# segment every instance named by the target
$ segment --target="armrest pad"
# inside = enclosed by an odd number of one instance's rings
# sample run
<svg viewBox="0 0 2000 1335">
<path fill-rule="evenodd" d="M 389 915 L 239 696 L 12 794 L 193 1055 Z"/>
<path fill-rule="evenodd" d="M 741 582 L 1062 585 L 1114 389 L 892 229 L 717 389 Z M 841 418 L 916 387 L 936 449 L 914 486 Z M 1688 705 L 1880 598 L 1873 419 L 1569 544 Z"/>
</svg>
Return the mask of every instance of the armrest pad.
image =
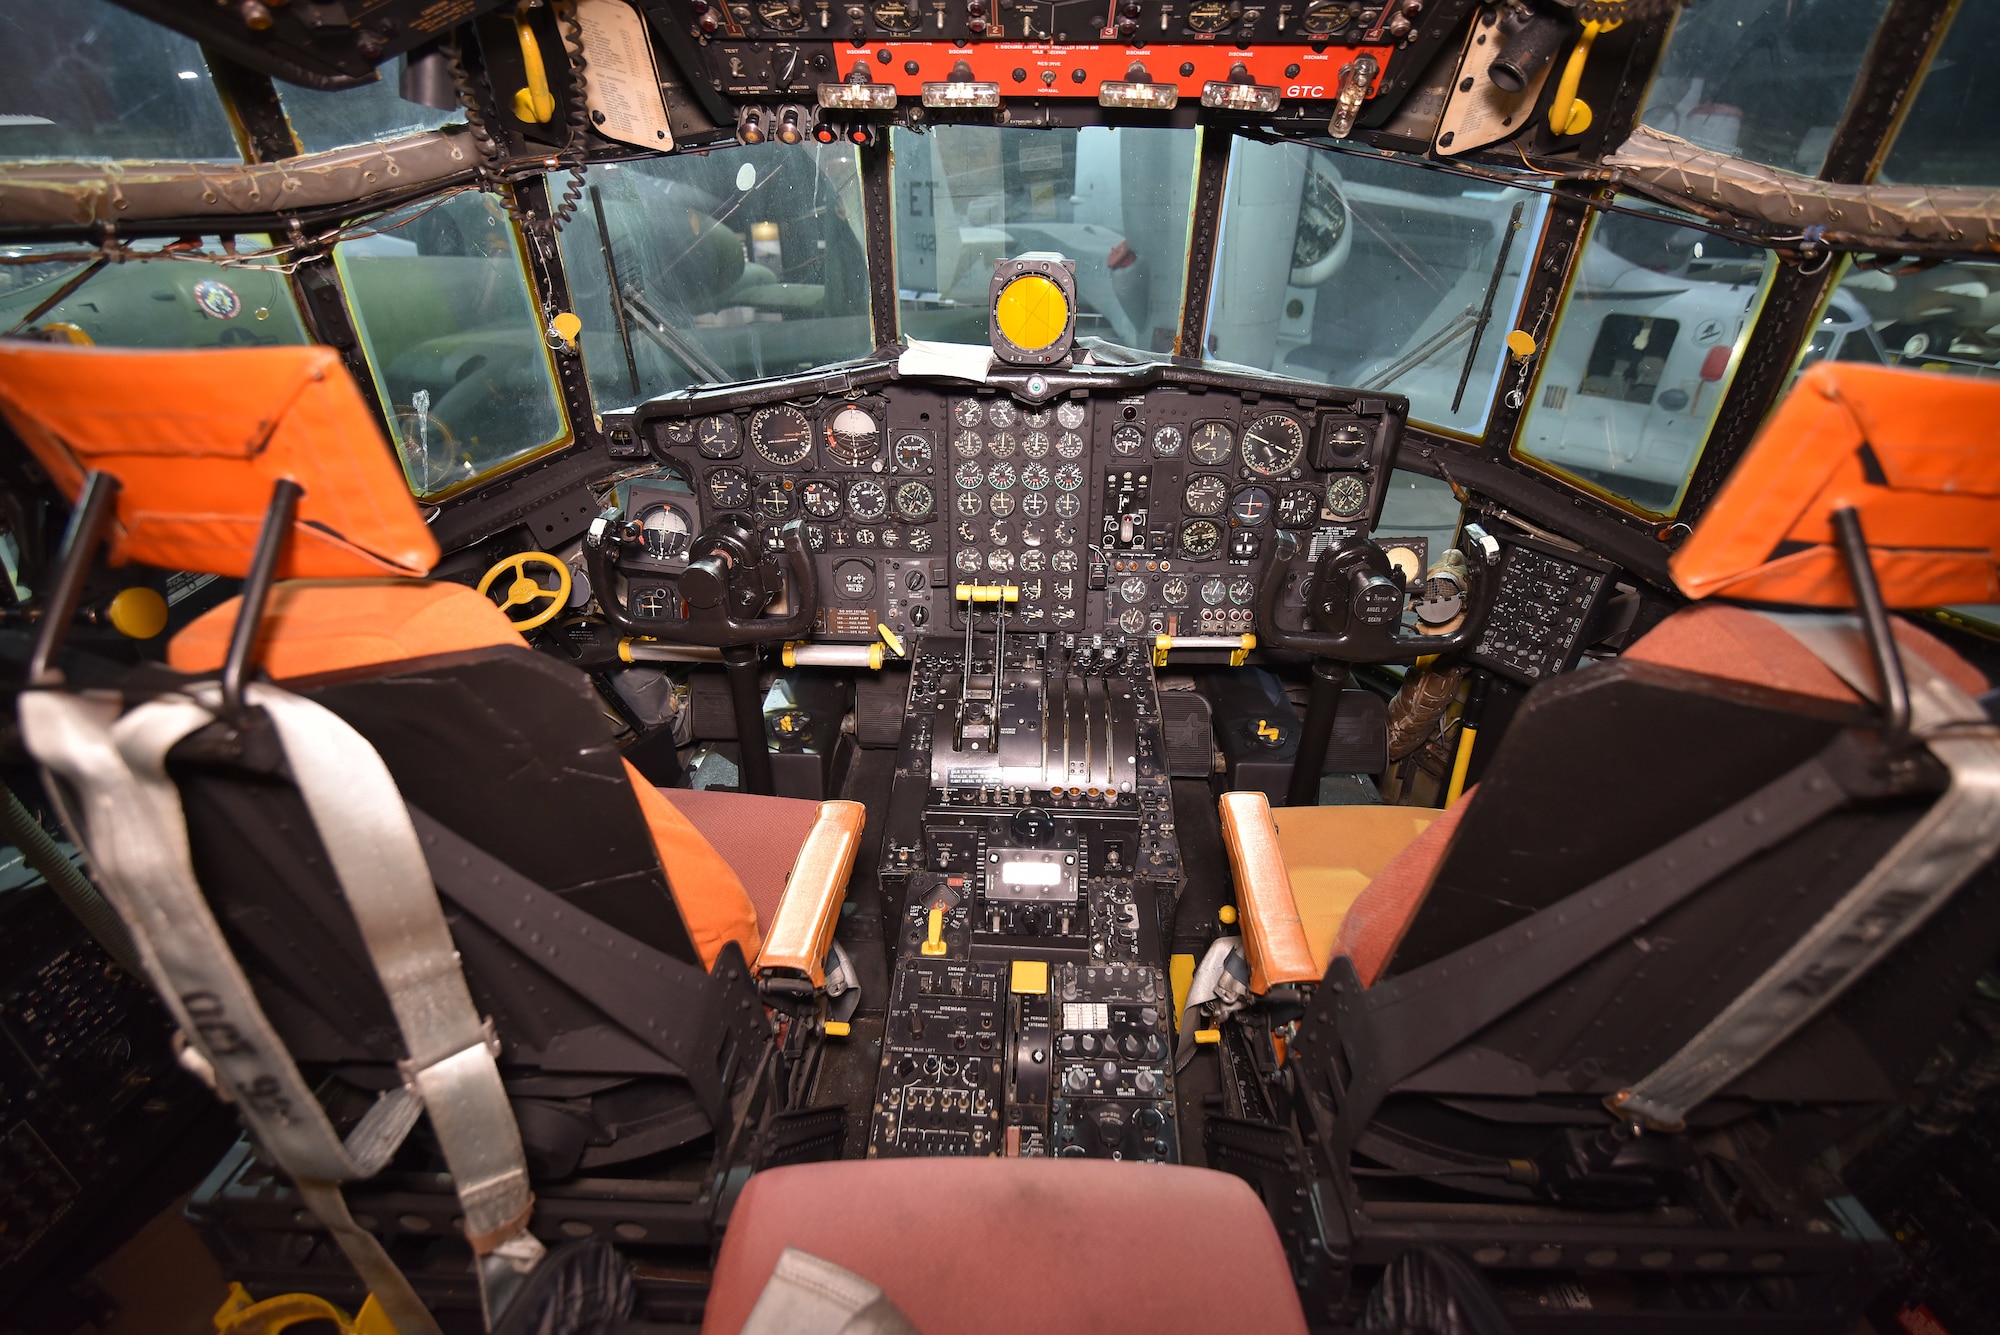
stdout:
<svg viewBox="0 0 2000 1335">
<path fill-rule="evenodd" d="M 1240 791 L 1225 793 L 1219 801 L 1221 827 L 1234 878 L 1245 953 L 1251 970 L 1250 989 L 1260 995 L 1276 985 L 1320 981 L 1322 975 L 1302 926 L 1267 797 L 1260 792 Z"/>
<path fill-rule="evenodd" d="M 816 820 L 797 856 L 776 914 L 765 935 L 755 968 L 759 974 L 781 969 L 804 974 L 817 988 L 824 985 L 823 961 L 828 950 L 865 825 L 865 806 L 849 801 L 822 801 Z"/>
</svg>

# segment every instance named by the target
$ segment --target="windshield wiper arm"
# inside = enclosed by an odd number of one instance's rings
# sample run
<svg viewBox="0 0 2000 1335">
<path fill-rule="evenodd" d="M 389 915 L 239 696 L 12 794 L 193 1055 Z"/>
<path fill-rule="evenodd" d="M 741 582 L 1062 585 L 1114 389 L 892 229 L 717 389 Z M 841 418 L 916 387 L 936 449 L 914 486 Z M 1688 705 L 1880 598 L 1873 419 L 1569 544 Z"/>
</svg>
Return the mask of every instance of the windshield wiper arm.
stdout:
<svg viewBox="0 0 2000 1335">
<path fill-rule="evenodd" d="M 5 331 L 7 335 L 14 335 L 59 305 L 78 290 L 81 286 L 107 265 L 109 257 L 101 256 L 86 264 L 64 282 L 48 297 L 39 303 L 11 328 Z"/>
<path fill-rule="evenodd" d="M 709 383 L 728 383 L 732 378 L 697 345 L 685 338 L 654 310 L 644 296 L 635 288 L 626 288 L 623 293 L 625 304 L 641 317 L 637 327 L 646 334 L 664 351 Z"/>
<path fill-rule="evenodd" d="M 606 266 L 612 309 L 620 336 L 632 394 L 637 397 L 640 391 L 640 380 L 631 343 L 623 293 L 598 187 L 593 184 L 589 189 L 590 198 Z"/>
<path fill-rule="evenodd" d="M 1498 289 L 1502 281 L 1515 236 L 1520 227 L 1526 200 L 1517 200 L 1514 205 L 1508 226 L 1502 237 L 1498 255 L 1461 371 L 1451 410 L 1454 414 L 1459 411 L 1486 327 L 1490 322 Z"/>
</svg>

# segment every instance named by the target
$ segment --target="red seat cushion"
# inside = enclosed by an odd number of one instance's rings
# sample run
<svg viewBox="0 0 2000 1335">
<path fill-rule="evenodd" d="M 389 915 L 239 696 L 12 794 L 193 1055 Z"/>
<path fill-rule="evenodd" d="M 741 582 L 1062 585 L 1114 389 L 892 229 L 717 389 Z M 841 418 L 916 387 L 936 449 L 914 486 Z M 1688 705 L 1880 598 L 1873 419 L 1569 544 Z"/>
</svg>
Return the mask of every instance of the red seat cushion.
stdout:
<svg viewBox="0 0 2000 1335">
<path fill-rule="evenodd" d="M 774 920 L 793 866 L 818 816 L 820 803 L 811 800 L 693 789 L 662 789 L 658 790 L 739 877 L 761 928 L 767 931 Z"/>
<path fill-rule="evenodd" d="M 1207 1169 L 1089 1160 L 995 1159 L 894 1159 L 798 1165 L 752 1176 L 730 1217 L 708 1298 L 703 1335 L 737 1335 L 787 1245 L 833 1262 L 880 1286 L 924 1335 L 1111 1335 L 1187 1331 L 1210 1335 L 1303 1335 L 1306 1327 L 1280 1241 L 1258 1197 L 1240 1179 Z"/>
</svg>

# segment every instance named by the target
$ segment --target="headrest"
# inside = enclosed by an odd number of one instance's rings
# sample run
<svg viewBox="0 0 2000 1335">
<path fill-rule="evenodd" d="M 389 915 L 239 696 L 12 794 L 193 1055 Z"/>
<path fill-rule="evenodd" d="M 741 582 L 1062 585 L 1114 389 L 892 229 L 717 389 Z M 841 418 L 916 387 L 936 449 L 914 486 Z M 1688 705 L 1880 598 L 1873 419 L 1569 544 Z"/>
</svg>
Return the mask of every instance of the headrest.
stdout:
<svg viewBox="0 0 2000 1335">
<path fill-rule="evenodd" d="M 2000 602 L 2000 383 L 1945 374 L 1824 362 L 1807 369 L 1753 443 L 1670 563 L 1676 581 L 1686 595 L 1822 607 L 1852 607 L 1855 595 L 1835 543 L 1831 515 L 1842 507 L 1856 507 L 1885 602 L 1893 608 Z"/>
<path fill-rule="evenodd" d="M 293 533 L 277 578 L 425 575 L 440 556 L 380 427 L 336 353 L 314 346 L 194 351 L 116 350 L 0 341 L 0 411 L 70 499 L 76 499 L 88 471 L 102 470 L 120 481 L 109 561 L 240 577 L 246 573 L 275 483 L 289 477 L 303 488 Z"/>
</svg>

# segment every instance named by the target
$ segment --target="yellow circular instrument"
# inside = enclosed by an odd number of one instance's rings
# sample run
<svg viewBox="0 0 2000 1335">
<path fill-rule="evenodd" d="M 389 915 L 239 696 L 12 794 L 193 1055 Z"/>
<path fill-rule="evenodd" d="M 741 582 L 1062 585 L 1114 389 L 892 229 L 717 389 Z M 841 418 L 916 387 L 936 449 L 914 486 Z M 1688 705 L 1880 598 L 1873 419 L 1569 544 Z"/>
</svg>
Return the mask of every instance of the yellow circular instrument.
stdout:
<svg viewBox="0 0 2000 1335">
<path fill-rule="evenodd" d="M 1077 304 L 1073 263 L 1057 254 L 1032 253 L 998 262 L 989 291 L 990 326 L 989 339 L 996 359 L 1011 365 L 1052 366 L 1068 358 L 1074 338 Z"/>
<path fill-rule="evenodd" d="M 479 594 L 488 595 L 504 572 L 512 572 L 514 577 L 506 586 L 504 599 L 497 604 L 519 631 L 535 629 L 547 623 L 567 606 L 572 589 L 571 572 L 565 563 L 553 555 L 536 550 L 511 556 L 497 563 L 485 573 L 476 587 Z M 545 566 L 557 573 L 557 585 L 552 589 L 542 585 L 526 572 L 530 565 Z M 545 600 L 547 606 L 524 617 L 516 616 L 516 608 L 531 608 Z"/>
<path fill-rule="evenodd" d="M 1069 304 L 1060 288 L 1048 278 L 1040 274 L 1027 274 L 1008 283 L 995 303 L 995 318 L 1001 332 L 1011 343 L 1025 350 L 1040 352 L 1060 338 L 1069 321 Z"/>
</svg>

